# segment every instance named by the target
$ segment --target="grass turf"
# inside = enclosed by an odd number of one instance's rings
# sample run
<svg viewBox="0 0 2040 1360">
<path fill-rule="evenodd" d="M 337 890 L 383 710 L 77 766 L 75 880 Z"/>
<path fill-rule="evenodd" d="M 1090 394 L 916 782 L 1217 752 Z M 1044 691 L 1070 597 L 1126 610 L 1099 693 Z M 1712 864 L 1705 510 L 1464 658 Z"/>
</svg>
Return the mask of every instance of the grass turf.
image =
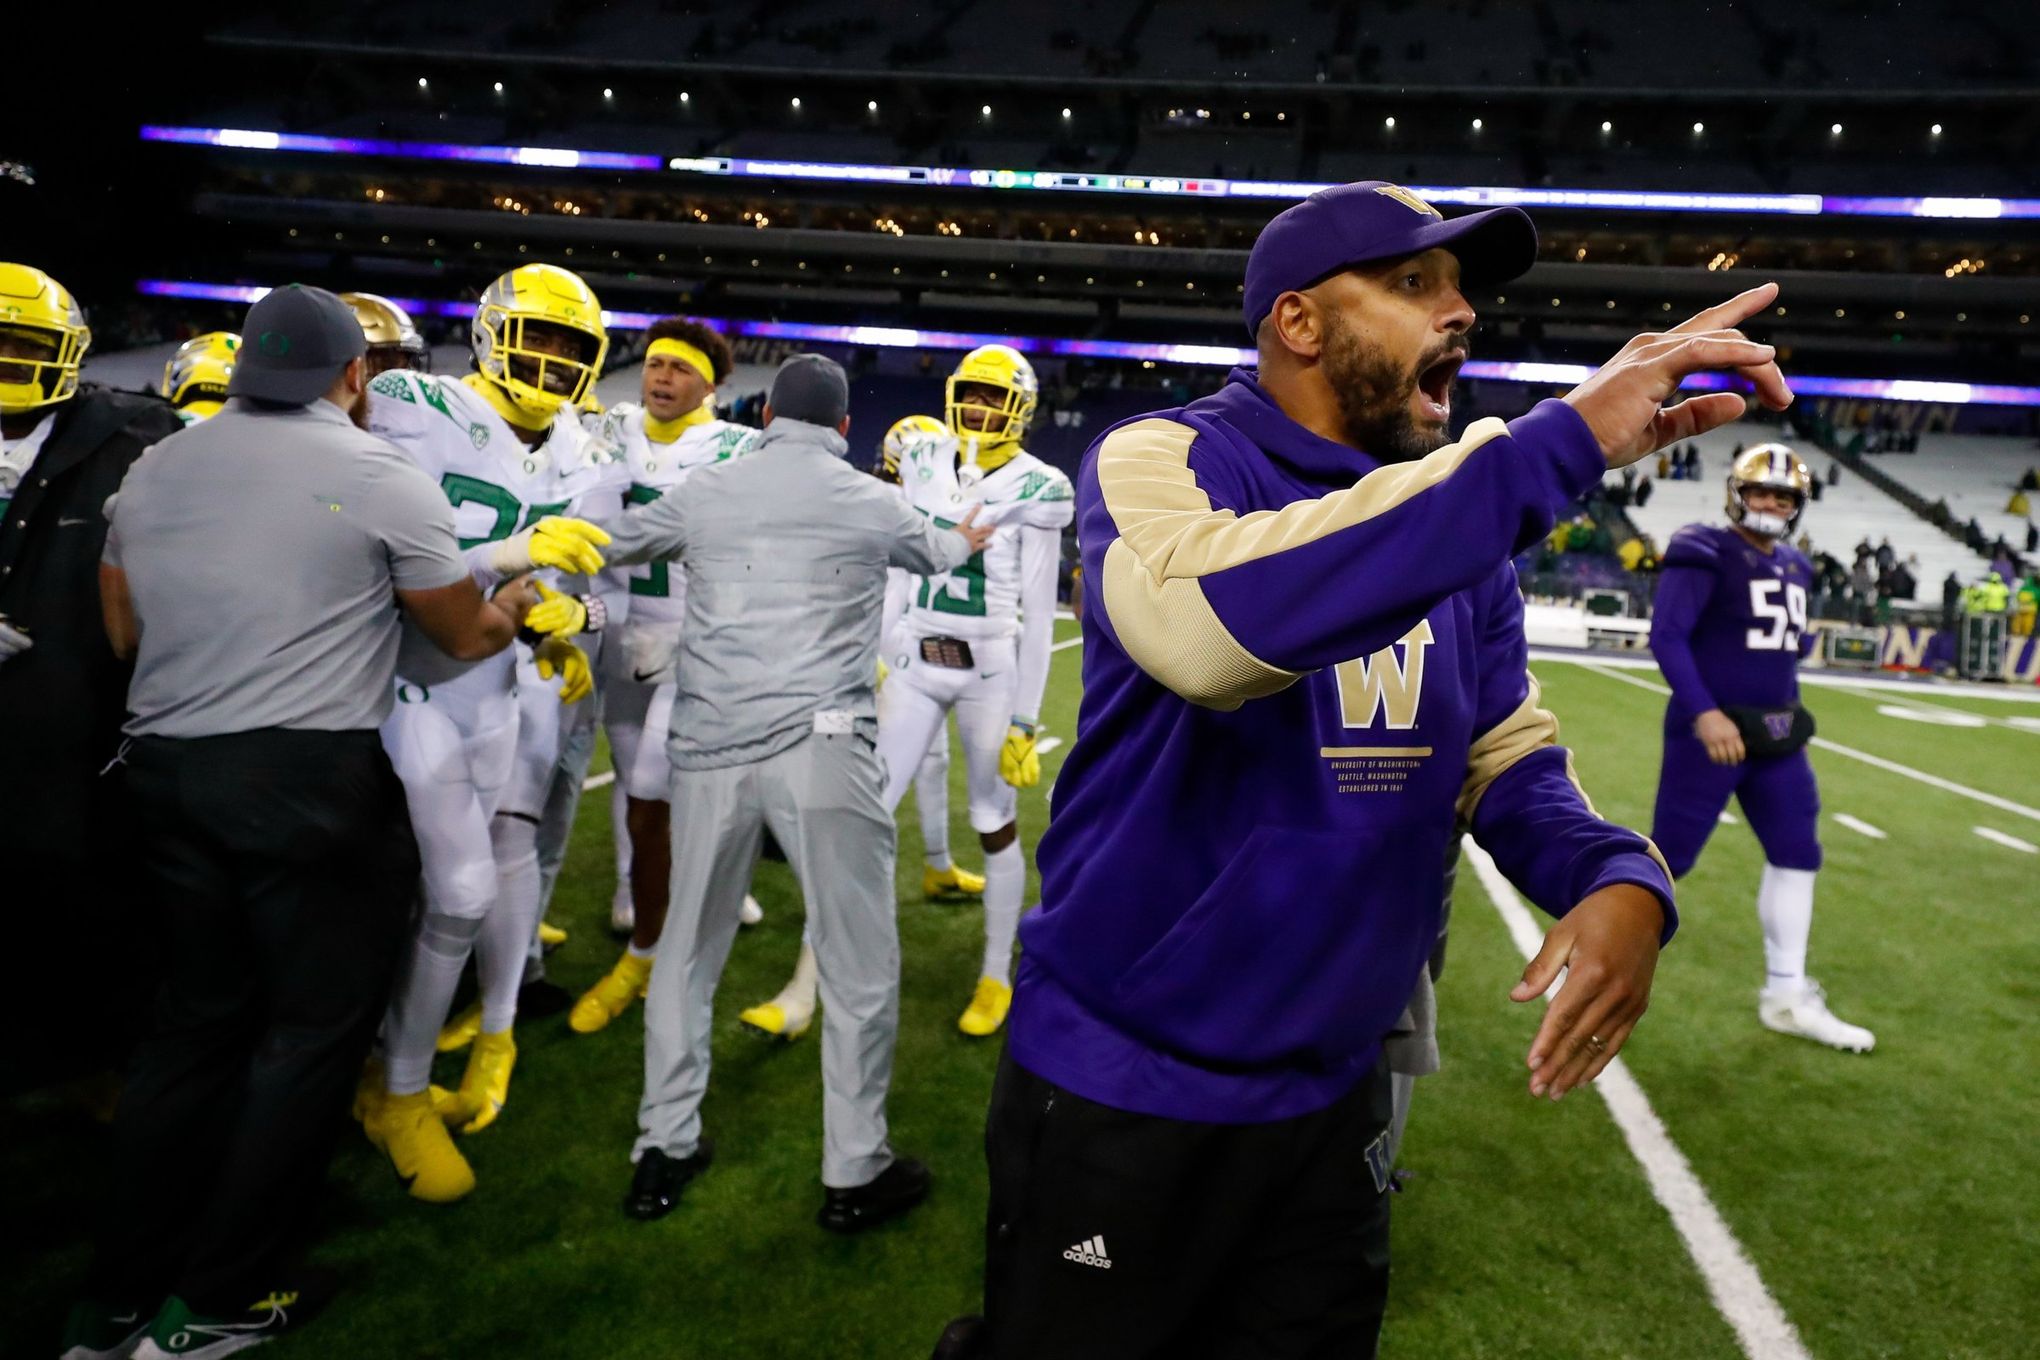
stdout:
<svg viewBox="0 0 2040 1360">
<path fill-rule="evenodd" d="M 351 1127 L 335 1163 L 320 1261 L 345 1271 L 353 1286 L 318 1323 L 276 1350 L 289 1356 L 921 1357 L 946 1319 L 977 1304 L 984 1194 L 980 1130 L 997 1048 L 956 1034 L 982 943 L 976 909 L 920 901 L 918 817 L 902 809 L 899 878 L 904 966 L 901 1035 L 891 1109 L 895 1147 L 929 1161 L 938 1179 L 932 1200 L 905 1220 L 850 1241 L 817 1230 L 820 1101 L 815 1036 L 781 1047 L 741 1032 L 735 1012 L 776 990 L 798 947 L 799 898 L 784 866 L 762 865 L 756 887 L 768 919 L 739 938 L 717 1004 L 716 1067 L 704 1113 L 718 1159 L 668 1220 L 639 1225 L 620 1214 L 641 1073 L 637 1012 L 598 1037 L 572 1036 L 562 1018 L 524 1024 L 511 1106 L 493 1128 L 463 1143 L 481 1182 L 471 1199 L 446 1209 L 414 1204 Z M 2023 1357 L 2040 1331 L 2032 1117 L 2040 1099 L 2029 1034 L 2040 968 L 2035 858 L 1975 838 L 1973 824 L 2040 841 L 2040 825 L 1824 751 L 1815 753 L 1825 805 L 1887 831 L 1874 842 L 1829 821 L 1811 961 L 1841 1015 L 1878 1030 L 1878 1052 L 1860 1059 L 1769 1034 L 1754 1022 L 1763 961 L 1752 901 L 1761 858 L 1747 826 L 1723 826 L 1681 891 L 1683 924 L 1627 1059 L 1657 1110 L 1815 1357 Z M 1476 878 L 1461 874 L 1449 964 L 1440 990 L 1445 1071 L 1420 1083 L 1402 1164 L 1412 1174 L 1396 1204 L 1396 1275 L 1382 1353 L 1426 1357 L 1734 1357 L 1738 1345 L 1598 1098 L 1582 1092 L 1557 1105 L 1528 1099 L 1521 1058 L 1538 1016 L 1505 997 L 1522 964 Z M 4 1354 L 47 1355 L 85 1260 L 79 1207 L 93 1182 L 98 1136 L 42 1104 L 14 1107 L 1 1163 L 18 1205 L 0 1289 Z M 1587 787 L 1611 819 L 1648 825 L 1662 697 L 1580 666 L 1537 666 Z M 2035 802 L 2034 732 L 1925 726 L 1879 713 L 1891 697 L 1810 690 L 1824 736 L 2022 802 Z M 548 971 L 571 989 L 589 985 L 609 964 L 610 821 L 606 789 L 587 797 L 551 918 L 573 931 Z M 1045 717 L 1058 735 L 1074 731 L 1078 650 L 1058 653 Z M 981 858 L 964 826 L 961 759 L 952 766 L 953 847 L 967 866 Z M 1022 797 L 1022 836 L 1031 847 L 1046 818 L 1045 788 Z M 1945 706 L 2001 715 L 2036 709 L 1948 699 Z"/>
</svg>

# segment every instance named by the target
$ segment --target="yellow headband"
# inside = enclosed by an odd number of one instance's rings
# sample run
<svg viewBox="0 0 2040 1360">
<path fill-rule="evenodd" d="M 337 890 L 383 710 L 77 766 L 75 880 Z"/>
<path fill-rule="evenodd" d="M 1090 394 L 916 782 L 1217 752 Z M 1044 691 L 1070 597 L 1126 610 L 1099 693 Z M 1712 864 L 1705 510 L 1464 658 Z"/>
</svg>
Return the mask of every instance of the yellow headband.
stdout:
<svg viewBox="0 0 2040 1360">
<path fill-rule="evenodd" d="M 707 354 L 697 347 L 684 341 L 670 338 L 659 338 L 651 343 L 647 351 L 647 357 L 662 356 L 673 358 L 687 365 L 699 374 L 703 381 L 713 386 L 715 382 L 713 366 Z"/>
</svg>

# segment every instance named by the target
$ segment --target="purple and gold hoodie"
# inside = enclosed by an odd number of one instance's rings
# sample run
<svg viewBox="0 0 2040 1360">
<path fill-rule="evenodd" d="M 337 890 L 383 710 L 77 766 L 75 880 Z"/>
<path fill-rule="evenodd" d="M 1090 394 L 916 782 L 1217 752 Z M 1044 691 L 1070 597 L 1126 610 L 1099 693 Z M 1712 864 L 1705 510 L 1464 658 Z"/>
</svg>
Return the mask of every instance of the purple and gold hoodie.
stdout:
<svg viewBox="0 0 2040 1360">
<path fill-rule="evenodd" d="M 1310 432 L 1287 417 L 1247 370 L 1235 370 L 1223 390 L 1185 407 L 1120 423 L 1087 450 L 1076 491 L 1086 598 L 1082 699 L 1076 739 L 1054 786 L 1051 823 L 1039 847 L 1042 905 L 1025 919 L 1009 1051 L 1024 1068 L 1083 1097 L 1121 1109 L 1186 1120 L 1239 1124 L 1291 1117 L 1329 1106 L 1366 1076 L 1409 997 L 1440 928 L 1443 869 L 1455 828 L 1468 828 L 1524 893 L 1554 916 L 1611 883 L 1642 884 L 1664 903 L 1667 939 L 1675 924 L 1669 875 L 1647 838 L 1599 819 L 1579 786 L 1529 674 L 1513 554 L 1544 536 L 1559 511 L 1602 477 L 1605 463 L 1583 421 L 1561 401 L 1545 401 L 1517 421 L 1478 420 L 1460 440 L 1418 461 L 1388 465 Z"/>
</svg>

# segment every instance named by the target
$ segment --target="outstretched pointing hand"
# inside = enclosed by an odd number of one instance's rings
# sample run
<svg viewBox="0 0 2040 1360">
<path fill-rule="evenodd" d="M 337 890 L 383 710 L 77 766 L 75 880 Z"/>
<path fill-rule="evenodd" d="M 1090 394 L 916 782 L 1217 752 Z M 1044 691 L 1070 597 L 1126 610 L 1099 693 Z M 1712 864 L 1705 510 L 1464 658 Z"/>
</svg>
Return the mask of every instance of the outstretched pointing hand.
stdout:
<svg viewBox="0 0 2040 1360">
<path fill-rule="evenodd" d="M 1668 410 L 1663 405 L 1690 373 L 1731 369 L 1754 382 L 1758 399 L 1773 410 L 1784 410 L 1794 399 L 1775 361 L 1775 348 L 1749 340 L 1736 326 L 1771 304 L 1779 292 L 1776 283 L 1766 283 L 1702 312 L 1669 331 L 1637 335 L 1602 368 L 1563 398 L 1586 421 L 1611 469 L 1629 465 L 1667 445 L 1688 439 L 1741 417 L 1745 398 L 1729 391 L 1696 395 Z"/>
</svg>

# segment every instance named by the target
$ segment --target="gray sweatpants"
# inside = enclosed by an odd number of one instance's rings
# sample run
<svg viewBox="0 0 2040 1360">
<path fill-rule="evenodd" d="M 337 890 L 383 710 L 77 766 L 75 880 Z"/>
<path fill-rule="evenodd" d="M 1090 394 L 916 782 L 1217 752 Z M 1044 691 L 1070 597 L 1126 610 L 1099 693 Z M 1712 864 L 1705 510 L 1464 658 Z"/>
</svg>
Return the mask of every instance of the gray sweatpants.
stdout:
<svg viewBox="0 0 2040 1360">
<path fill-rule="evenodd" d="M 708 770 L 673 770 L 672 805 L 687 811 L 672 820 L 672 899 L 646 996 L 645 1086 L 633 1159 L 650 1147 L 680 1159 L 695 1152 L 701 1136 L 700 1106 L 708 1081 L 713 996 L 738 928 L 741 907 L 766 826 L 785 850 L 804 895 L 819 974 L 824 1115 L 823 1185 L 833 1189 L 866 1185 L 890 1164 L 885 1107 L 897 1034 L 900 963 L 894 889 L 895 827 L 882 801 L 882 766 L 868 739 L 855 735 L 810 735 L 791 748 L 753 764 Z"/>
</svg>

